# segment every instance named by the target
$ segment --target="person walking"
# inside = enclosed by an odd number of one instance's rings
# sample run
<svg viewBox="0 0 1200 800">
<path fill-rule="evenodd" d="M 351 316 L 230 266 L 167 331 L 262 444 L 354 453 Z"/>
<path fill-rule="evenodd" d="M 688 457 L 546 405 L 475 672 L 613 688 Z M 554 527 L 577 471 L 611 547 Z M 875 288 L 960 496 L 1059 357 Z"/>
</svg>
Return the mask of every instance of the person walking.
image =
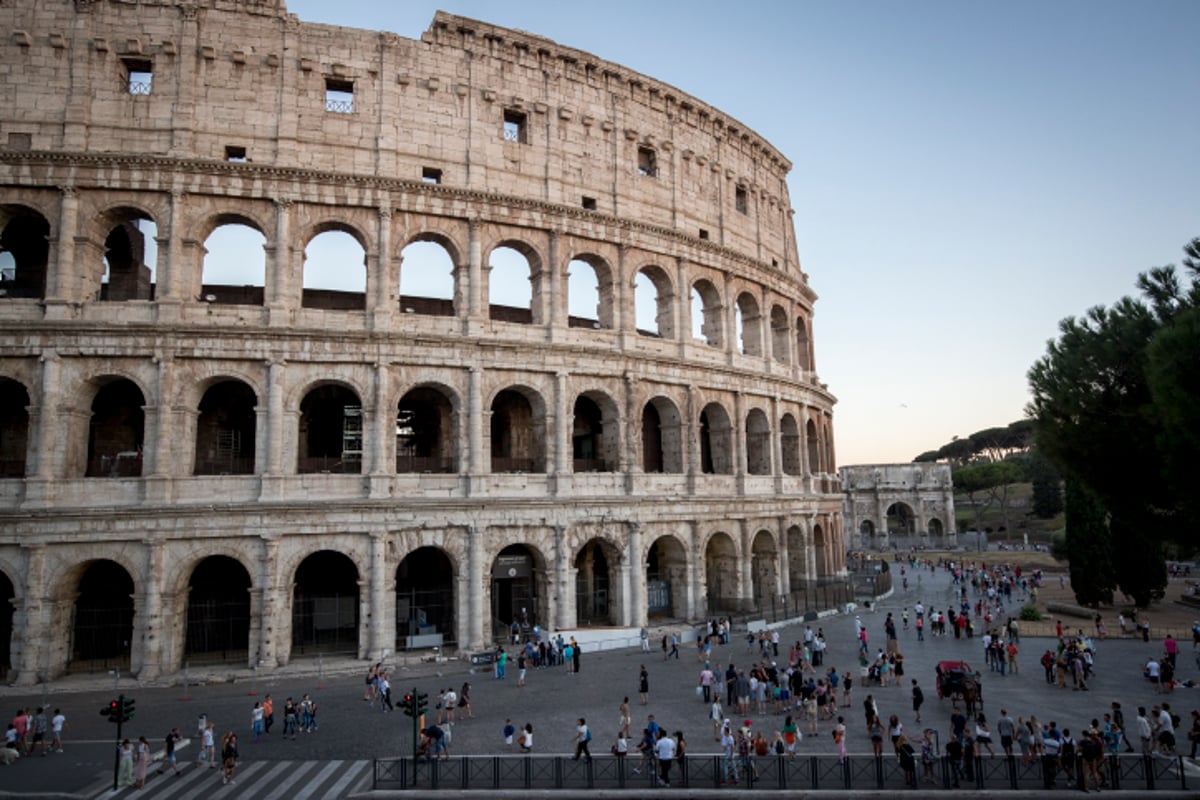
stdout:
<svg viewBox="0 0 1200 800">
<path fill-rule="evenodd" d="M 658 735 L 658 740 L 655 745 L 655 750 L 660 768 L 659 785 L 665 787 L 670 787 L 670 771 L 676 752 L 676 744 L 674 739 L 667 735 L 665 731 L 659 730 Z"/>
<path fill-rule="evenodd" d="M 644 664 L 640 664 L 639 685 L 640 705 L 648 705 L 648 693 L 649 689 L 648 672 Z"/>
<path fill-rule="evenodd" d="M 151 756 L 149 742 L 144 736 L 140 736 L 134 750 L 134 785 L 139 789 L 144 788 L 145 780 Z"/>
<path fill-rule="evenodd" d="M 62 735 L 65 729 L 66 723 L 66 717 L 62 713 L 60 709 L 56 708 L 51 720 L 51 742 L 50 746 L 53 751 L 57 753 L 63 753 Z"/>
<path fill-rule="evenodd" d="M 464 682 L 459 693 L 458 702 L 458 719 L 468 718 L 473 720 L 473 711 L 470 699 L 470 682 Z"/>
<path fill-rule="evenodd" d="M 915 715 L 915 721 L 921 724 L 921 710 L 924 700 L 924 696 L 923 691 L 918 684 L 917 679 L 912 679 L 912 705 Z"/>
<path fill-rule="evenodd" d="M 182 774 L 179 769 L 175 751 L 177 743 L 181 740 L 181 736 L 178 727 L 174 727 L 165 737 L 164 758 L 157 771 L 159 775 L 164 774 L 168 764 L 177 776 Z"/>
<path fill-rule="evenodd" d="M 264 734 L 270 735 L 270 730 L 274 722 L 273 707 L 273 701 L 269 693 L 264 697 L 263 706 Z"/>
<path fill-rule="evenodd" d="M 252 726 L 253 742 L 258 743 L 262 734 L 264 724 L 263 720 L 264 716 L 264 712 L 259 702 L 255 702 L 252 711 Z"/>
<path fill-rule="evenodd" d="M 574 738 L 575 746 L 573 760 L 579 760 L 581 754 L 588 763 L 592 760 L 588 745 L 592 738 L 592 736 L 584 718 L 579 718 L 577 722 L 575 740 Z"/>
<path fill-rule="evenodd" d="M 134 752 L 131 743 L 129 739 L 124 739 L 118 750 L 118 763 L 117 786 L 122 788 L 133 785 L 134 781 Z"/>
<path fill-rule="evenodd" d="M 235 771 L 239 755 L 237 744 L 237 737 L 235 733 L 231 731 L 225 734 L 223 738 L 221 754 L 223 769 L 223 784 L 236 784 L 235 775 Z"/>
<path fill-rule="evenodd" d="M 629 699 L 626 695 L 619 707 L 619 730 L 628 738 L 631 722 L 631 713 L 629 705 Z"/>
</svg>

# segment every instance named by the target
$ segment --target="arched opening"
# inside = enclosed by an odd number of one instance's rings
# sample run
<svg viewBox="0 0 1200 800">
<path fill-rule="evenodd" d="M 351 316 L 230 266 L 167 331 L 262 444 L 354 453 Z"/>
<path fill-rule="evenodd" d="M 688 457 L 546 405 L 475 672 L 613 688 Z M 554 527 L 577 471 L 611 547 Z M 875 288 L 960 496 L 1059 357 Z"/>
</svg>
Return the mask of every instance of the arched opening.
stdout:
<svg viewBox="0 0 1200 800">
<path fill-rule="evenodd" d="M 802 474 L 800 439 L 799 427 L 795 418 L 792 414 L 788 413 L 783 415 L 780 422 L 781 438 L 782 467 L 784 474 L 796 476 Z"/>
<path fill-rule="evenodd" d="M 248 661 L 249 648 L 251 579 L 248 570 L 237 560 L 227 556 L 209 556 L 196 565 L 189 580 L 186 619 L 186 635 L 184 652 L 186 661 L 231 663 Z"/>
<path fill-rule="evenodd" d="M 400 289 L 400 308 L 405 313 L 441 316 L 451 316 L 455 315 L 454 300 L 455 294 L 454 261 L 449 251 L 441 242 L 429 240 L 417 240 L 406 246 L 401 252 Z"/>
<path fill-rule="evenodd" d="M 771 348 L 773 360 L 778 363 L 785 364 L 789 363 L 789 354 L 788 349 L 790 334 L 788 323 L 788 315 L 782 306 L 774 305 L 771 310 L 770 316 L 771 338 Z"/>
<path fill-rule="evenodd" d="M 826 536 L 823 527 L 819 524 L 814 524 L 813 531 L 813 547 L 814 561 L 816 574 L 818 579 L 828 577 L 831 573 L 828 548 L 826 540 Z"/>
<path fill-rule="evenodd" d="M 502 549 L 494 561 L 492 567 L 492 601 L 493 635 L 499 641 L 511 641 L 509 633 L 514 622 L 527 632 L 535 625 L 540 625 L 545 592 L 545 567 L 540 557 L 534 550 L 523 544 L 513 544 Z"/>
<path fill-rule="evenodd" d="M 647 266 L 636 275 L 634 298 L 635 302 L 636 330 L 641 335 L 667 339 L 675 339 L 672 285 L 666 272 L 657 266 Z"/>
<path fill-rule="evenodd" d="M 310 391 L 300 404 L 298 473 L 338 473 L 359 474 L 362 466 L 364 424 L 361 401 L 355 392 L 343 386 L 335 384 L 324 384 Z"/>
<path fill-rule="evenodd" d="M 446 553 L 436 547 L 426 546 L 412 550 L 400 563 L 396 572 L 396 640 L 398 649 L 414 649 L 452 645 L 457 643 L 454 588 L 456 583 L 453 565 Z"/>
<path fill-rule="evenodd" d="M 681 425 L 681 419 L 677 408 L 671 401 L 663 397 L 656 397 L 644 406 L 642 417 L 642 434 L 643 470 L 647 473 L 658 473 L 679 474 L 683 472 Z"/>
<path fill-rule="evenodd" d="M 940 537 L 944 535 L 944 530 L 942 521 L 938 518 L 934 517 L 928 520 L 928 532 L 930 536 Z"/>
<path fill-rule="evenodd" d="M 452 405 L 441 391 L 429 387 L 418 387 L 407 392 L 399 402 L 396 423 L 396 472 L 401 473 L 453 473 L 457 471 L 455 440 L 455 417 Z"/>
<path fill-rule="evenodd" d="M 687 609 L 687 575 L 688 565 L 686 552 L 679 540 L 672 536 L 662 536 L 655 540 L 647 552 L 646 571 L 647 609 L 649 616 L 675 618 L 685 616 Z"/>
<path fill-rule="evenodd" d="M 778 593 L 778 555 L 774 538 L 768 530 L 760 530 L 755 535 L 752 545 L 752 562 L 753 596 L 758 607 L 765 608 L 773 604 L 773 599 Z"/>
<path fill-rule="evenodd" d="M 733 474 L 734 470 L 732 432 L 732 426 L 729 416 L 723 407 L 716 403 L 708 403 L 701 412 L 699 421 L 700 427 L 700 461 L 702 474 Z"/>
<path fill-rule="evenodd" d="M 264 304 L 266 265 L 266 236 L 245 218 L 231 215 L 221 217 L 218 225 L 205 240 L 200 300 L 213 304 L 260 305 Z"/>
<path fill-rule="evenodd" d="M 157 225 L 140 210 L 125 208 L 111 210 L 107 215 L 108 221 L 116 224 L 108 232 L 104 244 L 103 273 L 98 297 L 101 301 L 153 300 L 154 295 L 157 252 Z"/>
<path fill-rule="evenodd" d="M 617 608 L 614 595 L 616 584 L 614 573 L 620 557 L 613 547 L 600 539 L 592 539 L 579 551 L 575 559 L 576 579 L 576 621 L 578 625 L 597 625 L 604 626 L 616 624 L 615 616 Z"/>
<path fill-rule="evenodd" d="M 360 241 L 348 230 L 330 229 L 317 234 L 308 243 L 304 252 L 302 302 L 304 308 L 335 310 L 366 310 L 366 250 Z"/>
<path fill-rule="evenodd" d="M 359 605 L 359 574 L 354 562 L 344 554 L 329 550 L 321 550 L 306 557 L 296 570 L 293 592 L 292 621 L 292 656 L 326 654 L 357 655 L 358 647 Z"/>
<path fill-rule="evenodd" d="M 578 473 L 585 472 L 615 472 L 619 467 L 619 431 L 616 406 L 608 396 L 598 393 L 586 393 L 577 397 L 574 405 L 572 439 L 573 459 L 573 470 Z"/>
<path fill-rule="evenodd" d="M 0 681 L 8 682 L 12 667 L 11 646 L 14 628 L 15 602 L 16 595 L 14 583 L 5 572 L 0 571 Z"/>
<path fill-rule="evenodd" d="M 916 534 L 916 516 L 911 506 L 901 501 L 890 505 L 887 510 L 887 531 L 890 536 L 909 536 Z"/>
<path fill-rule="evenodd" d="M 757 300 L 749 292 L 742 292 L 737 299 L 737 323 L 740 346 L 739 350 L 743 355 L 758 356 L 762 355 L 762 340 L 761 317 Z"/>
<path fill-rule="evenodd" d="M 28 439 L 29 416 L 27 409 L 30 404 L 30 398 L 24 385 L 12 379 L 0 377 L 0 478 L 19 478 L 25 475 Z"/>
<path fill-rule="evenodd" d="M 864 520 L 860 523 L 859 532 L 862 538 L 863 543 L 866 544 L 874 537 L 876 532 L 874 523 L 870 520 Z"/>
<path fill-rule="evenodd" d="M 739 583 L 737 553 L 733 540 L 727 533 L 719 532 L 711 536 L 705 548 L 705 565 L 708 614 L 729 613 L 741 610 L 738 594 Z"/>
<path fill-rule="evenodd" d="M 241 380 L 222 380 L 209 387 L 201 399 L 196 431 L 194 475 L 248 475 L 254 473 L 256 449 L 257 398 L 252 388 Z"/>
<path fill-rule="evenodd" d="M 511 246 L 501 246 L 492 250 L 489 259 L 489 316 L 491 320 L 523 324 L 534 323 L 533 302 L 533 285 L 534 277 L 529 259 L 521 252 Z"/>
<path fill-rule="evenodd" d="M 45 292 L 49 251 L 50 224 L 38 212 L 22 207 L 0 207 L 0 218 L 8 218 L 0 235 L 0 298 L 42 298 Z"/>
<path fill-rule="evenodd" d="M 746 445 L 746 461 L 748 474 L 757 475 L 770 475 L 772 471 L 772 446 L 769 422 L 765 413 L 760 409 L 751 409 L 747 415 L 745 425 Z"/>
<path fill-rule="evenodd" d="M 807 372 L 813 370 L 810 346 L 810 338 L 808 330 L 808 320 L 802 316 L 798 316 L 795 321 L 796 337 L 796 354 L 797 364 L 800 369 Z"/>
<path fill-rule="evenodd" d="M 110 560 L 102 559 L 87 563 L 77 584 L 68 670 L 72 672 L 100 672 L 118 668 L 128 671 L 132 649 L 134 610 L 134 581 L 124 567 Z"/>
<path fill-rule="evenodd" d="M 723 312 L 720 294 L 710 281 L 702 279 L 695 282 L 691 290 L 692 334 L 694 339 L 699 340 L 712 347 L 721 347 L 723 342 Z"/>
<path fill-rule="evenodd" d="M 799 525 L 793 525 L 788 528 L 787 532 L 789 580 L 792 591 L 796 591 L 806 585 L 809 579 L 809 554 L 805 544 L 803 531 Z"/>
<path fill-rule="evenodd" d="M 92 404 L 88 440 L 86 477 L 136 477 L 142 474 L 142 454 L 144 430 L 144 397 L 138 386 L 128 379 L 116 378 L 101 386 L 96 393 Z"/>
<path fill-rule="evenodd" d="M 545 421 L 540 407 L 535 409 L 529 398 L 519 390 L 507 389 L 498 393 L 491 407 L 491 468 L 493 473 L 541 473 L 545 471 Z"/>
<path fill-rule="evenodd" d="M 602 270 L 590 260 L 575 258 L 568 263 L 568 326 L 574 328 L 610 329 L 612 325 L 612 293 L 611 280 L 606 267 Z M 605 279 L 601 277 L 603 271 Z"/>
<path fill-rule="evenodd" d="M 822 473 L 819 440 L 815 423 L 809 419 L 806 424 L 806 444 L 810 474 L 818 474 Z"/>
</svg>

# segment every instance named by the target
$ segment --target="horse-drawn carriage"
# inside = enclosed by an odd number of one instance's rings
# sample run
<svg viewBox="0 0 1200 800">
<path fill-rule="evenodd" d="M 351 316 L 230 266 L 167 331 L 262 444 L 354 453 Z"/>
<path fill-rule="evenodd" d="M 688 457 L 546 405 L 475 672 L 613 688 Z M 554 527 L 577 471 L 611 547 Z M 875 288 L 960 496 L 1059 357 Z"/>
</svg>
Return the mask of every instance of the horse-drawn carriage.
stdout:
<svg viewBox="0 0 1200 800">
<path fill-rule="evenodd" d="M 964 704 L 968 714 L 973 714 L 977 703 L 981 708 L 983 704 L 980 676 L 964 661 L 941 661 L 935 667 L 938 698 L 949 697 Z"/>
</svg>

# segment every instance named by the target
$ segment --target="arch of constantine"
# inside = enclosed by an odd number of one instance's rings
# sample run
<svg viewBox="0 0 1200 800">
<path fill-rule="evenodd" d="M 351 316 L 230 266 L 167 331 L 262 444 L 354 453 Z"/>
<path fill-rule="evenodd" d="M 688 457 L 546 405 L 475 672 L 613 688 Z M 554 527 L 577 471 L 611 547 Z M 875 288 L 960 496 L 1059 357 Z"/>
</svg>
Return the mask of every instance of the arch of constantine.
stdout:
<svg viewBox="0 0 1200 800">
<path fill-rule="evenodd" d="M 954 506 L 954 493 L 950 465 L 938 463 L 911 463 L 902 464 L 842 466 L 839 470 L 845 494 L 844 516 L 847 528 L 847 546 L 852 549 L 873 550 L 895 546 L 954 547 L 957 540 Z"/>
<path fill-rule="evenodd" d="M 833 452 L 832 396 L 815 372 L 812 292 L 798 258 L 786 181 L 790 162 L 745 125 L 674 87 L 540 37 L 440 13 L 420 39 L 301 22 L 278 0 L 18 0 L 0 5 L 3 114 L 0 129 L 0 651 L 7 681 L 120 665 L 145 679 L 205 661 L 276 668 L 319 653 L 367 657 L 434 644 L 465 650 L 482 647 L 515 618 L 548 628 L 644 624 L 653 617 L 689 620 L 758 604 L 845 575 L 842 490 Z M 318 245 L 332 241 L 347 255 L 328 257 Z"/>
</svg>

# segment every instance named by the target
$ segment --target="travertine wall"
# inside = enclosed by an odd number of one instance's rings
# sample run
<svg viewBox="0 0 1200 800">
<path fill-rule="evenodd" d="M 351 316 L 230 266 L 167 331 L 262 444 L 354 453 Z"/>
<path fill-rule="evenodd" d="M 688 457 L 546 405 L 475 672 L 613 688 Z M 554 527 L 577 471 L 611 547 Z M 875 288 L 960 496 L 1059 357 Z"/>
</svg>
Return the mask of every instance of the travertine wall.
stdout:
<svg viewBox="0 0 1200 800">
<path fill-rule="evenodd" d="M 351 558 L 361 583 L 358 655 L 367 659 L 396 648 L 397 568 L 418 547 L 437 548 L 449 561 L 460 647 L 480 647 L 493 633 L 487 602 L 493 561 L 504 547 L 521 543 L 534 558 L 539 620 L 549 628 L 576 625 L 576 560 L 590 541 L 601 544 L 609 562 L 613 625 L 646 621 L 648 558 L 671 580 L 672 616 L 697 620 L 719 600 L 749 605 L 844 573 L 840 484 L 834 465 L 831 394 L 815 373 L 812 338 L 813 293 L 798 263 L 785 178 L 791 164 L 743 124 L 663 83 L 539 37 L 439 13 L 421 39 L 302 23 L 277 2 L 25 1 L 0 5 L 0 227 L 14 237 L 34 221 L 49 228 L 42 296 L 0 296 L 0 390 L 29 399 L 25 476 L 0 479 L 0 571 L 13 586 L 12 666 L 20 682 L 71 667 L 71 606 L 87 565 L 104 559 L 122 565 L 135 584 L 131 667 L 145 677 L 180 667 L 189 576 L 203 558 L 225 554 L 242 564 L 251 578 L 250 662 L 270 668 L 289 663 L 295 570 L 310 554 L 335 550 Z M 327 383 L 343 387 L 361 402 L 367 438 L 359 474 L 303 473 L 297 467 L 301 404 L 307 392 Z M 257 400 L 253 474 L 205 475 L 194 472 L 199 401 L 218 380 L 248 386 Z M 205 238 L 231 219 L 256 227 L 266 238 L 267 273 L 261 306 L 206 302 L 202 293 Z M 85 477 L 89 432 L 99 391 L 119 379 L 134 384 L 145 401 L 140 476 Z M 449 474 L 398 473 L 395 437 L 396 403 L 418 386 L 434 388 L 453 408 L 455 469 Z M 364 247 L 367 275 L 362 310 L 342 311 L 302 304 L 304 248 L 317 232 L 348 231 Z M 106 235 L 139 217 L 157 224 L 157 272 L 153 300 L 101 301 Z M 519 392 L 532 407 L 545 470 L 509 474 L 492 471 L 489 418 L 502 391 Z M 455 264 L 451 313 L 403 313 L 399 292 L 403 248 L 416 240 L 441 243 Z M 488 253 L 503 243 L 528 255 L 534 292 L 528 325 L 488 316 Z M 575 472 L 571 451 L 574 402 L 583 395 L 599 404 L 616 458 L 603 472 Z M 567 320 L 567 265 L 576 258 L 594 266 L 602 304 L 594 327 L 580 328 Z M 642 273 L 658 290 L 659 336 L 638 335 L 633 286 Z M 658 408 L 668 457 L 659 472 L 644 472 L 644 408 Z M 707 342 L 692 338 L 691 290 L 703 293 Z M 329 86 L 352 93 L 352 106 L 325 104 Z M 710 443 L 728 466 L 709 469 L 703 451 Z M 521 123 L 516 142 L 505 138 L 505 114 Z M 718 435 L 700 428 L 704 418 L 729 420 Z M 130 86 L 129 70 L 152 73 L 148 86 Z M 653 153 L 655 175 L 638 172 L 646 153 Z"/>
</svg>

